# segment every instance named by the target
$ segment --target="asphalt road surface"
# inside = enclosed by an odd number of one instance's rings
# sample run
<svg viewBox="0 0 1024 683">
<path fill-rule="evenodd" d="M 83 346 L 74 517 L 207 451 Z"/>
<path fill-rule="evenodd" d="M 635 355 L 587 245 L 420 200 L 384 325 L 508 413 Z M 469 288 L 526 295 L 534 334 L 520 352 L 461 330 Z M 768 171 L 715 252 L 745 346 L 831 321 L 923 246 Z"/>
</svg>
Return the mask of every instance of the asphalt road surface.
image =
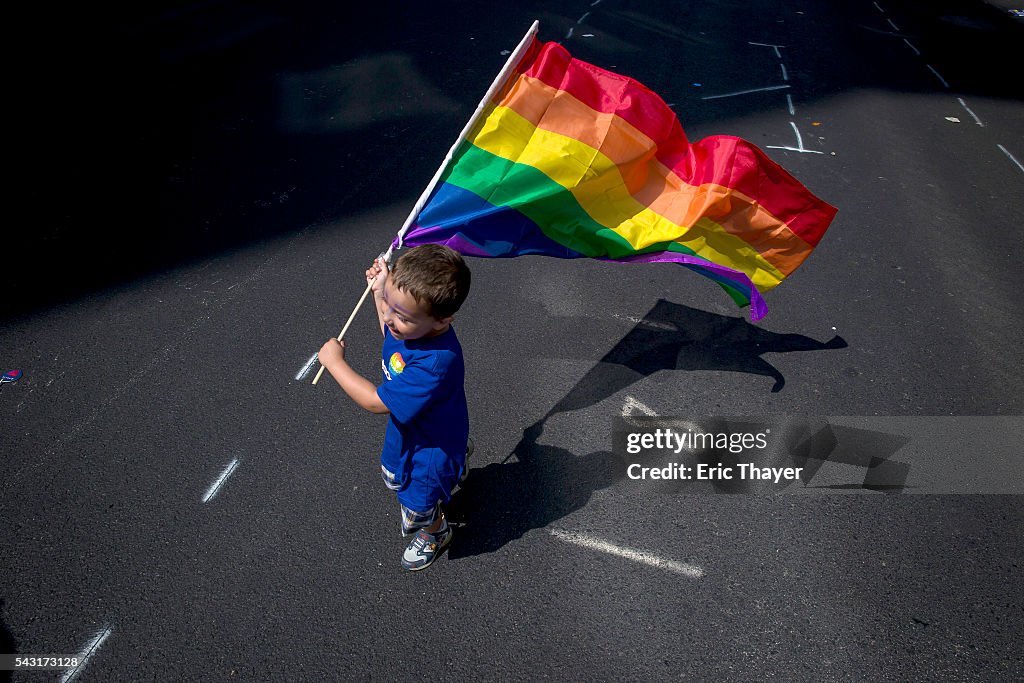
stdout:
<svg viewBox="0 0 1024 683">
<path fill-rule="evenodd" d="M 1024 211 L 1024 27 L 1005 3 L 771 0 L 704 2 L 369 3 L 364 5 L 222 1 L 110 9 L 14 10 L 8 87 L 9 211 L 5 237 L 0 367 L 24 372 L 19 381 L 0 385 L 0 654 L 65 654 L 81 660 L 73 671 L 0 672 L 16 681 L 500 679 L 877 681 L 1022 679 L 1024 490 L 1009 464 L 1018 460 L 1024 393 L 1021 215 Z M 724 133 L 751 139 L 840 212 L 821 245 L 798 272 L 768 296 L 770 315 L 755 326 L 713 283 L 679 268 L 546 259 L 472 260 L 473 292 L 455 321 L 466 355 L 474 454 L 471 473 L 449 512 L 460 525 L 450 550 L 425 573 L 403 573 L 396 506 L 376 474 L 383 420 L 358 410 L 330 380 L 310 386 L 306 361 L 344 321 L 363 289 L 363 269 L 386 246 L 490 82 L 533 19 L 581 59 L 638 78 L 674 106 L 691 140 Z M 614 419 L 625 414 L 856 417 L 903 449 L 945 429 L 950 446 L 909 453 L 899 486 L 872 486 L 855 461 L 829 460 L 814 483 L 774 495 L 693 493 L 638 487 L 611 448 Z M 380 342 L 368 308 L 348 333 L 349 359 L 375 378 Z"/>
</svg>

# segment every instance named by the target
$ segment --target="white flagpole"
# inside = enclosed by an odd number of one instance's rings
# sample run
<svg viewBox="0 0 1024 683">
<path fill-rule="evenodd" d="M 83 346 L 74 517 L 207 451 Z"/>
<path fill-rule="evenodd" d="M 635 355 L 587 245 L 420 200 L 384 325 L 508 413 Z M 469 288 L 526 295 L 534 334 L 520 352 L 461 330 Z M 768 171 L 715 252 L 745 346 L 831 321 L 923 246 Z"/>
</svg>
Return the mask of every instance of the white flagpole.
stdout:
<svg viewBox="0 0 1024 683">
<path fill-rule="evenodd" d="M 398 246 L 402 247 L 404 236 L 423 207 L 449 164 L 458 148 L 475 125 L 496 93 L 504 84 L 510 73 L 530 44 L 532 38 L 538 33 L 539 21 L 535 20 L 488 89 L 447 154 L 429 183 L 420 196 L 397 234 Z M 359 300 L 337 338 L 340 342 L 372 289 L 373 282 L 371 281 Z M 386 262 L 390 261 L 394 248 L 392 243 L 382 257 Z M 324 371 L 325 367 L 321 366 L 311 384 L 316 385 Z"/>
<path fill-rule="evenodd" d="M 538 33 L 539 21 L 535 20 L 517 47 L 510 55 L 504 66 L 492 83 L 434 175 L 430 182 L 417 201 L 398 234 L 400 249 L 405 234 L 422 208 L 459 147 L 486 109 L 488 104 L 497 92 L 503 85 L 509 74 L 516 65 L 522 55 L 529 46 L 531 39 Z M 387 255 L 390 256 L 390 248 Z"/>
</svg>

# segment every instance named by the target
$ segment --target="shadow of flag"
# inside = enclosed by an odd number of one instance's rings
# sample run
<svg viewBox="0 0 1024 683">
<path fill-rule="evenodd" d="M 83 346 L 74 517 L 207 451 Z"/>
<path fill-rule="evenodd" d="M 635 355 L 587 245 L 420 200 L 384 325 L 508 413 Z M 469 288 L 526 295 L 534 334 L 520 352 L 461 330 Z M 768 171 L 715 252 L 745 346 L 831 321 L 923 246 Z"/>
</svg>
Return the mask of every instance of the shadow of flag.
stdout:
<svg viewBox="0 0 1024 683">
<path fill-rule="evenodd" d="M 548 412 L 544 419 L 558 413 L 581 409 L 597 404 L 643 378 L 662 370 L 696 371 L 731 371 L 769 377 L 774 380 L 771 392 L 780 392 L 786 383 L 780 371 L 763 358 L 763 354 L 843 349 L 847 347 L 847 342 L 837 335 L 825 343 L 803 335 L 771 332 L 751 324 L 742 318 L 724 316 L 673 303 L 662 299 Z"/>
</svg>

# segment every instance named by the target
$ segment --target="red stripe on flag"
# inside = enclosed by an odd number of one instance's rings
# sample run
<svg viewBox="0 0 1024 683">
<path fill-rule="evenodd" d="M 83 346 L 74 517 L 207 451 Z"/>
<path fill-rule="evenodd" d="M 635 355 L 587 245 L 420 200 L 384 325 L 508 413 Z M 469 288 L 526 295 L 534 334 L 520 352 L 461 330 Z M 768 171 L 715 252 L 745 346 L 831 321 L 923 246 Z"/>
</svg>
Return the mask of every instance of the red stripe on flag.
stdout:
<svg viewBox="0 0 1024 683">
<path fill-rule="evenodd" d="M 837 210 L 813 195 L 805 186 L 750 142 L 731 136 L 713 136 L 692 144 L 688 140 L 676 115 L 658 95 L 634 79 L 611 72 L 574 58 L 559 44 L 534 41 L 516 71 L 538 79 L 551 87 L 567 92 L 597 112 L 619 116 L 652 139 L 658 146 L 656 158 L 690 185 L 713 183 L 735 190 L 756 201 L 809 244 L 816 246 Z"/>
</svg>

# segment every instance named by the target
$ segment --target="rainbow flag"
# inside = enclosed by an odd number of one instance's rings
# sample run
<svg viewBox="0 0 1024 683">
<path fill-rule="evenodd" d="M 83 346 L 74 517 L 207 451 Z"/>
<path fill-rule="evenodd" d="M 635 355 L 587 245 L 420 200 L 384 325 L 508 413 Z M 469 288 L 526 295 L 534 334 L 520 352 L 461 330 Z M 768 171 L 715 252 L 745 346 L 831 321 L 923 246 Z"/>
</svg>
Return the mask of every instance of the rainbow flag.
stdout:
<svg viewBox="0 0 1024 683">
<path fill-rule="evenodd" d="M 812 253 L 837 211 L 821 200 L 751 143 L 732 136 L 713 136 L 691 144 L 674 113 L 660 97 L 636 81 L 573 58 L 562 45 L 533 40 L 522 59 L 461 144 L 430 197 L 396 247 L 441 242 L 468 256 L 509 257 L 533 254 L 567 258 L 585 257 L 627 263 L 673 262 L 713 279 L 740 305 L 751 305 L 751 319 L 760 320 L 768 311 L 761 294 L 775 287 Z"/>
</svg>

